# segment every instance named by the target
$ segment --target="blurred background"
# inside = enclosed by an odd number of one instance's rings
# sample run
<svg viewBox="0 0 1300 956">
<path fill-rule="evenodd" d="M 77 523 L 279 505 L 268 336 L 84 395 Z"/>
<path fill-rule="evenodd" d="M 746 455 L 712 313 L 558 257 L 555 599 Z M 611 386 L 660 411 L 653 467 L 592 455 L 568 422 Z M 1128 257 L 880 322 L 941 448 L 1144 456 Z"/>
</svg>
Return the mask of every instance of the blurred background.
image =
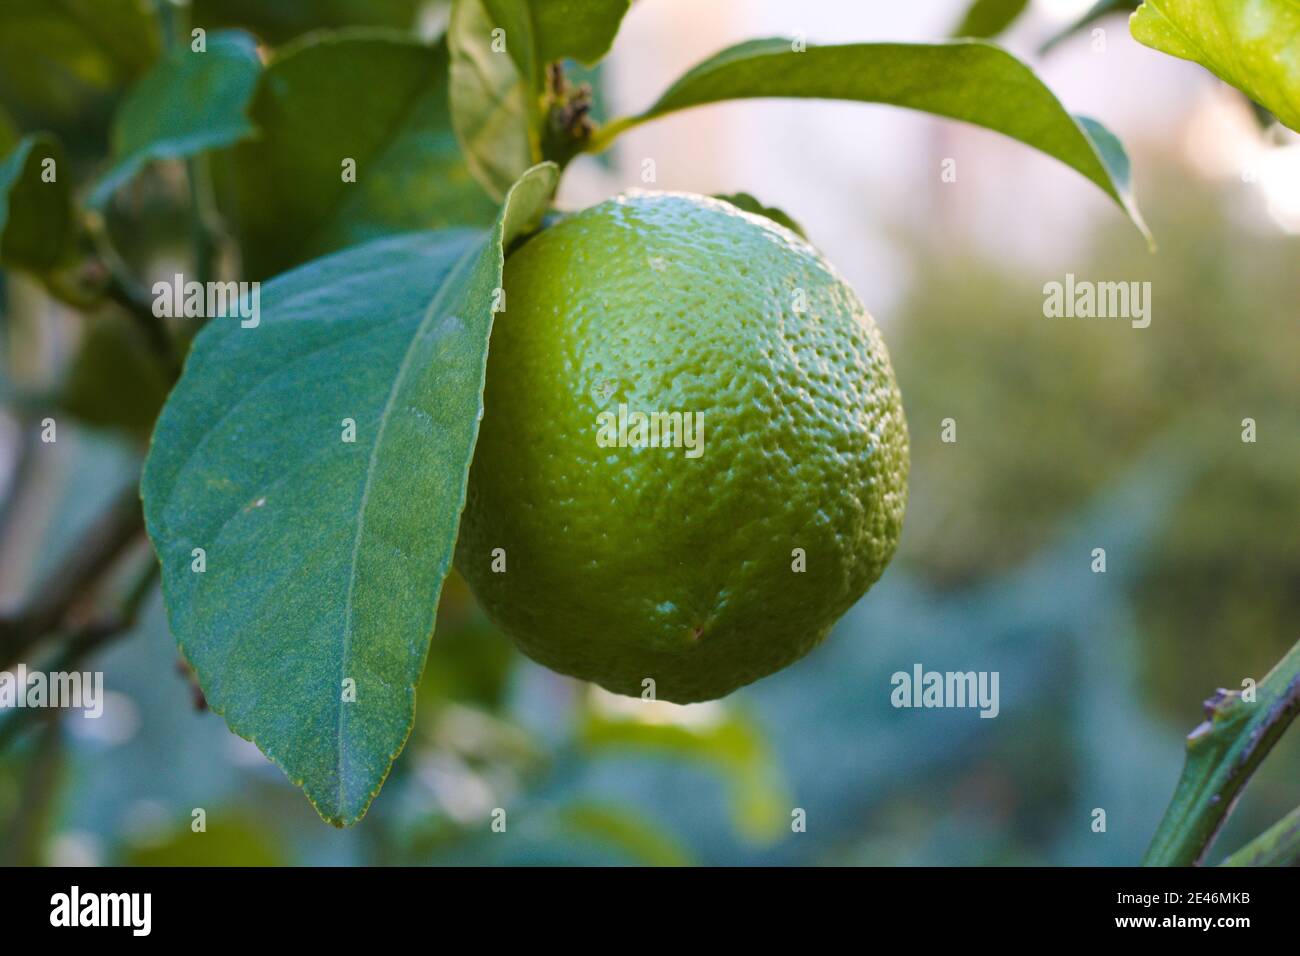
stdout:
<svg viewBox="0 0 1300 956">
<path fill-rule="evenodd" d="M 625 701 L 534 666 L 487 622 L 458 577 L 447 582 L 411 739 L 365 821 L 346 832 L 331 829 L 267 759 L 200 706 L 169 633 L 155 586 L 132 633 L 79 663 L 104 672 L 109 701 L 100 721 L 72 716 L 0 738 L 0 862 L 136 864 L 633 863 L 765 864 L 1136 864 L 1178 779 L 1184 734 L 1200 721 L 1202 699 L 1264 675 L 1300 632 L 1300 138 L 1262 123 L 1246 101 L 1199 68 L 1135 44 L 1123 9 L 1041 51 L 1092 5 L 1088 0 L 1035 0 L 1000 42 L 1030 62 L 1070 110 L 1100 118 L 1129 148 L 1139 201 L 1160 248 L 1155 255 L 1119 210 L 1073 171 L 987 131 L 884 107 L 801 101 L 751 101 L 699 108 L 633 130 L 606 156 L 576 161 L 560 200 L 577 208 L 631 187 L 751 194 L 793 216 L 854 286 L 883 329 L 900 379 L 912 436 L 912 489 L 901 550 L 884 577 L 807 660 L 718 702 L 688 707 Z M 142 442 L 163 392 L 140 362 L 139 386 L 107 411 L 93 383 L 138 360 L 140 346 L 107 317 L 86 326 L 18 274 L 3 281 L 5 412 L 1 420 L 0 593 L 9 607 L 74 545 L 97 509 L 137 481 Z M 610 116 L 642 109 L 685 68 L 732 42 L 764 35 L 802 35 L 810 42 L 943 39 L 968 6 L 954 0 L 899 4 L 820 0 L 637 0 L 596 83 L 598 108 Z M 999 671 L 1002 712 L 989 721 L 972 710 L 893 710 L 889 675 L 917 664 L 939 671 Z M 1211 856 L 1217 860 L 1300 803 L 1300 731 L 1291 730 L 1251 785 Z M 1043 285 L 1065 278 L 1151 282 L 1152 324 L 1044 318 Z M 147 195 L 158 233 L 121 238 L 141 261 L 183 255 L 184 205 Z M 64 409 L 57 445 L 38 447 L 15 397 L 59 391 Z M 435 36 L 447 15 L 438 3 L 375 6 Z M 242 3 L 212 4 L 207 14 L 284 41 L 297 26 L 245 20 Z M 190 834 L 193 809 L 206 809 L 209 840 Z M 338 21 L 364 20 L 363 5 L 339 3 Z M 489 831 L 495 807 L 508 809 L 508 835 Z M 957 442 L 940 442 L 942 419 L 957 421 Z M 1091 571 L 1095 547 L 1107 550 L 1106 573 Z M 1241 442 L 1245 417 L 1257 422 L 1258 441 Z M 794 808 L 806 811 L 806 832 L 791 832 Z M 1106 810 L 1106 832 L 1093 832 L 1094 808 Z M 656 181 L 642 181 L 643 160 L 655 160 Z M 940 178 L 945 160 L 955 160 L 956 181 Z"/>
</svg>

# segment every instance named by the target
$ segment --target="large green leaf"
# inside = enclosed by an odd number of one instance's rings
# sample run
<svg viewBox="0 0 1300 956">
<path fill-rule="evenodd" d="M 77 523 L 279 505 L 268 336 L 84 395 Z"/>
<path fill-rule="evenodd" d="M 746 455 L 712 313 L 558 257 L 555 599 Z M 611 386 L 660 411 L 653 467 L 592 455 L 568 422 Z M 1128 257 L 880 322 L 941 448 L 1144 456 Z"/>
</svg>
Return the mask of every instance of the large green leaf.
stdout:
<svg viewBox="0 0 1300 956">
<path fill-rule="evenodd" d="M 37 272 L 44 272 L 61 264 L 69 251 L 74 227 L 68 180 L 70 173 L 64 162 L 63 150 L 55 139 L 46 134 L 24 137 L 16 147 L 0 164 L 0 262 L 19 266 Z"/>
<path fill-rule="evenodd" d="M 1033 147 L 1078 171 L 1124 208 L 1145 235 L 1149 236 L 1131 193 L 1127 162 L 1114 163 L 1118 141 L 1113 137 L 1102 147 L 1087 132 L 1090 128 L 1068 112 L 1028 66 L 997 46 L 979 41 L 960 41 L 938 44 L 869 43 L 799 49 L 794 40 L 775 38 L 747 42 L 720 52 L 687 72 L 644 113 L 612 122 L 592 138 L 591 149 L 599 149 L 628 128 L 669 113 L 729 99 L 775 97 L 848 99 L 907 107 L 989 128 Z"/>
<path fill-rule="evenodd" d="M 452 103 L 454 127 L 472 172 L 491 194 L 500 195 L 520 173 L 542 155 L 543 125 L 547 120 L 545 69 L 548 63 L 569 59 L 592 67 L 608 52 L 630 3 L 626 0 L 455 0 L 448 35 L 452 59 Z"/>
<path fill-rule="evenodd" d="M 1300 0 L 1145 0 L 1129 21 L 1133 37 L 1144 44 L 1171 55 L 1196 62 L 1273 112 L 1282 123 L 1300 132 Z"/>
<path fill-rule="evenodd" d="M 91 205 L 101 205 L 151 159 L 180 158 L 238 142 L 254 132 L 245 112 L 256 86 L 261 67 L 255 41 L 245 33 L 227 30 L 208 37 L 203 52 L 196 52 L 188 45 L 175 46 L 139 83 L 120 106 L 113 127 L 113 164 L 89 197 Z"/>
<path fill-rule="evenodd" d="M 196 339 L 185 372 L 158 420 L 142 483 L 147 528 L 160 558 L 170 624 L 211 705 L 236 733 L 256 742 L 306 793 L 324 819 L 342 826 L 362 817 L 413 725 L 416 684 L 425 658 L 442 582 L 450 565 L 480 415 L 494 294 L 501 284 L 505 246 L 543 213 L 559 174 L 550 164 L 531 169 L 509 193 L 494 229 L 414 233 L 377 241 L 310 263 L 265 285 L 259 325 L 250 329 L 231 319 L 215 319 Z M 194 548 L 205 549 L 206 571 L 192 571 Z M 356 702 L 341 699 L 348 679 L 355 681 Z M 355 423 L 355 442 L 343 441 L 345 419 Z"/>
<path fill-rule="evenodd" d="M 149 0 L 5 0 L 0 3 L 0 100 L 23 128 L 50 128 L 68 137 L 96 143 L 107 129 L 111 104 L 118 93 L 147 69 L 160 50 L 161 36 Z"/>
<path fill-rule="evenodd" d="M 474 182 L 462 160 L 450 122 L 447 89 L 448 58 L 444 44 L 430 46 L 392 32 L 359 29 L 312 35 L 282 52 L 266 68 L 250 113 L 261 137 L 232 148 L 228 169 L 218 171 L 225 203 L 243 243 L 245 273 L 251 278 L 263 278 L 323 254 L 394 232 L 462 225 L 480 226 L 491 222 L 495 205 Z M 344 182 L 345 159 L 356 161 L 356 182 Z"/>
</svg>

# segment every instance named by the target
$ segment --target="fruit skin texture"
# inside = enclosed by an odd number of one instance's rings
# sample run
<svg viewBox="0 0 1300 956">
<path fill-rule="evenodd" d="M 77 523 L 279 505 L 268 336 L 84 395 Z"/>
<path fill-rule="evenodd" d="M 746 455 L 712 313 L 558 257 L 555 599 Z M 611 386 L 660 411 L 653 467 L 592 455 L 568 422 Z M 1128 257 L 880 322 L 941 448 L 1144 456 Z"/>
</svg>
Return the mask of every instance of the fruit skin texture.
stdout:
<svg viewBox="0 0 1300 956">
<path fill-rule="evenodd" d="M 656 698 L 682 703 L 713 699 L 784 667 L 816 647 L 832 625 L 878 578 L 895 550 L 906 502 L 908 442 L 900 397 L 882 338 L 857 296 L 809 244 L 781 226 L 717 200 L 688 194 L 636 192 L 589 208 L 539 233 L 506 260 L 505 311 L 497 315 L 489 355 L 484 411 L 455 561 L 489 616 L 531 657 L 552 669 L 639 697 L 653 677 Z M 599 446 L 598 415 L 624 403 L 630 411 L 703 413 L 703 455 L 688 459 L 685 448 Z M 505 549 L 506 572 L 491 570 L 496 548 Z M 806 554 L 806 572 L 792 571 L 796 547 Z"/>
</svg>

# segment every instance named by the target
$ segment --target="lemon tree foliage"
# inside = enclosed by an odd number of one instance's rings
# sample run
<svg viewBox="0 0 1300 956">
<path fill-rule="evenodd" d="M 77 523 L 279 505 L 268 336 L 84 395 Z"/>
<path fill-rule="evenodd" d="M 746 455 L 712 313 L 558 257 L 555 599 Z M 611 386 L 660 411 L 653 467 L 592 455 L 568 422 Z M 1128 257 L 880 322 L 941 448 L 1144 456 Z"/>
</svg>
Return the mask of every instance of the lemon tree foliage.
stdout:
<svg viewBox="0 0 1300 956">
<path fill-rule="evenodd" d="M 976 40 L 937 44 L 872 43 L 817 47 L 782 37 L 750 41 L 721 51 L 684 74 L 642 114 L 612 122 L 594 141 L 603 147 L 616 133 L 666 114 L 714 102 L 740 98 L 787 97 L 848 99 L 907 107 L 985 127 L 1011 137 L 1057 159 L 1084 175 L 1121 206 L 1149 239 L 1131 190 L 1127 160 L 1117 165 L 1113 136 L 1107 149 L 1099 146 L 1080 119 L 1072 116 L 1027 65 L 997 46 Z"/>
<path fill-rule="evenodd" d="M 1172 0 L 1145 0 L 1131 19 L 1131 35 L 1141 43 L 1177 57 L 1198 63 L 1275 114 L 1282 123 L 1300 132 L 1300 4 L 1294 0 Z"/>
<path fill-rule="evenodd" d="M 113 165 L 97 185 L 89 200 L 94 205 L 101 205 L 149 160 L 184 157 L 237 142 L 254 132 L 245 112 L 261 69 L 254 39 L 247 34 L 232 31 L 217 33 L 205 38 L 201 50 L 189 45 L 176 45 L 138 84 L 117 110 L 112 130 Z"/>
<path fill-rule="evenodd" d="M 227 209 L 240 237 L 247 278 L 265 278 L 320 255 L 397 231 L 490 223 L 495 205 L 470 178 L 449 123 L 447 50 L 442 43 L 430 46 L 396 32 L 361 28 L 308 36 L 277 53 L 264 73 L 250 110 L 259 137 L 235 146 L 217 177 L 228 185 Z"/>
<path fill-rule="evenodd" d="M 46 129 L 88 148 L 98 148 L 106 130 L 104 118 L 124 88 L 143 74 L 155 60 L 161 47 L 161 32 L 147 4 L 134 0 L 8 0 L 0 5 L 0 104 L 26 130 Z"/>
<path fill-rule="evenodd" d="M 206 155 L 240 279 L 266 279 L 257 326 L 212 317 L 199 334 L 156 424 L 142 483 L 146 527 L 160 559 L 169 622 L 213 709 L 286 771 L 330 822 L 347 825 L 363 816 L 408 735 L 438 599 L 457 542 L 486 543 L 492 495 L 509 491 L 510 475 L 470 469 L 477 456 L 508 462 L 522 453 L 499 414 L 479 442 L 480 415 L 526 378 L 485 389 L 493 308 L 504 308 L 491 364 L 509 369 L 512 337 L 526 342 L 528 318 L 567 280 L 564 270 L 522 282 L 498 302 L 508 254 L 526 264 L 595 222 L 550 209 L 560 167 L 580 151 L 597 152 L 635 124 L 692 106 L 741 97 L 830 97 L 905 106 L 994 128 L 1070 165 L 1135 214 L 1122 146 L 1097 123 L 1073 118 L 1024 64 L 990 44 L 798 46 L 787 40 L 761 40 L 726 50 L 685 74 L 645 113 L 594 126 L 587 91 L 567 78 L 609 52 L 629 0 L 453 0 L 444 39 L 420 40 L 411 29 L 422 8 L 411 1 L 196 5 L 192 26 L 245 28 L 257 37 L 213 31 L 199 54 L 183 28 L 166 44 L 156 20 L 131 0 L 45 4 L 15 0 L 0 13 L 45 35 L 75 82 L 38 89 L 27 82 L 8 30 L 1 41 L 0 101 L 23 131 L 35 99 L 56 98 L 54 113 L 75 127 L 85 98 L 120 100 L 109 161 L 97 160 L 99 204 L 156 160 Z M 631 664 L 608 647 L 598 669 L 568 665 L 571 636 L 506 622 L 530 654 L 629 691 L 649 660 L 663 663 L 661 696 L 685 700 L 715 696 L 799 657 L 879 574 L 892 551 L 903 506 L 906 435 L 884 348 L 860 304 L 802 240 L 793 218 L 746 193 L 731 194 L 731 205 L 695 197 L 703 221 L 720 217 L 752 239 L 746 249 L 770 264 L 763 281 L 779 282 L 792 267 L 834 328 L 781 311 L 747 332 L 796 349 L 818 335 L 857 354 L 871 382 L 813 383 L 854 393 L 879 413 L 872 451 L 854 445 L 861 431 L 816 420 L 790 439 L 813 462 L 820 427 L 855 474 L 810 474 L 805 495 L 781 491 L 769 459 L 734 455 L 735 472 L 769 497 L 780 541 L 807 524 L 818 554 L 839 555 L 830 593 L 801 595 L 813 575 L 780 590 L 763 586 L 764 575 L 790 578 L 788 547 L 727 578 L 738 544 L 661 594 L 629 594 L 627 606 L 647 613 L 611 617 L 643 641 Z M 52 268 L 73 244 L 68 182 L 33 192 L 35 163 L 59 149 L 51 137 L 24 138 L 0 167 L 0 251 L 8 261 Z M 881 505 L 846 511 L 838 531 L 803 512 L 823 514 L 833 490 L 864 479 Z M 156 325 L 103 319 L 88 330 L 143 361 L 139 338 Z M 162 388 L 111 414 L 105 424 L 144 429 Z M 689 297 L 691 275 L 656 275 L 648 296 L 681 292 L 681 313 L 701 314 Z M 718 543 L 693 527 L 670 543 L 674 560 L 707 553 Z M 745 634 L 777 627 L 779 640 L 739 664 L 712 647 L 750 652 Z M 712 404 L 722 443 L 753 402 L 736 392 L 732 409 Z M 511 562 L 544 557 L 539 529 L 520 526 Z M 981 3 L 974 32 L 991 31 L 1017 4 Z M 779 613 L 758 621 L 746 593 L 783 593 Z M 95 389 L 66 396 L 84 418 L 100 408 Z M 515 402 L 558 401 L 565 392 L 513 390 Z M 691 257 L 653 228 L 645 234 L 683 264 Z M 510 601 L 494 601 L 477 567 L 466 574 L 498 612 Z M 691 397 L 656 392 L 646 378 L 641 399 Z M 710 640 L 702 659 L 688 644 L 704 633 Z M 81 379 L 99 383 L 103 368 L 85 366 Z M 713 345 L 734 360 L 720 325 Z"/>
<path fill-rule="evenodd" d="M 507 244 L 541 217 L 556 182 L 553 166 L 530 170 L 511 191 L 492 230 L 410 234 L 369 243 L 304 266 L 266 285 L 258 327 L 216 318 L 197 338 L 183 376 L 160 416 L 142 483 L 147 525 L 161 562 L 169 621 L 213 708 L 235 732 L 254 741 L 303 788 L 324 819 L 342 826 L 362 816 L 408 736 L 442 580 L 450 565 L 482 404 L 488 337 Z"/>
<path fill-rule="evenodd" d="M 68 256 L 73 226 L 69 181 L 71 171 L 63 164 L 64 154 L 58 142 L 47 134 L 24 137 L 7 157 L 0 161 L 0 263 L 17 266 L 36 272 L 44 272 L 57 266 Z"/>
<path fill-rule="evenodd" d="M 448 37 L 452 57 L 451 90 L 454 128 L 467 160 L 476 177 L 492 195 L 499 196 L 525 168 L 543 158 L 544 125 L 550 120 L 546 68 L 549 63 L 570 59 L 590 67 L 607 53 L 630 2 L 626 0 L 454 0 Z"/>
</svg>

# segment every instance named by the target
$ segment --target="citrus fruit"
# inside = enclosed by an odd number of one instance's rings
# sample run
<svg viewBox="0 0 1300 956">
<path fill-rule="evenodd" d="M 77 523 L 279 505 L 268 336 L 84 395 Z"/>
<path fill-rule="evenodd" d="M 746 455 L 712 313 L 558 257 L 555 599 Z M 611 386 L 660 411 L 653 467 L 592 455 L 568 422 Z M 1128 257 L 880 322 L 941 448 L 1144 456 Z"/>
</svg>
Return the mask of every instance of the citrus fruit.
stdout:
<svg viewBox="0 0 1300 956">
<path fill-rule="evenodd" d="M 530 657 L 557 671 L 594 682 L 614 692 L 684 702 L 713 699 L 788 665 L 818 644 L 838 617 L 878 579 L 896 547 L 906 500 L 908 445 L 901 400 L 882 338 L 857 296 L 811 245 L 782 226 L 715 199 L 679 193 L 634 193 L 599 204 L 546 228 L 509 256 L 505 272 L 505 305 L 492 330 L 483 416 L 458 543 L 457 565 L 488 614 Z"/>
</svg>

